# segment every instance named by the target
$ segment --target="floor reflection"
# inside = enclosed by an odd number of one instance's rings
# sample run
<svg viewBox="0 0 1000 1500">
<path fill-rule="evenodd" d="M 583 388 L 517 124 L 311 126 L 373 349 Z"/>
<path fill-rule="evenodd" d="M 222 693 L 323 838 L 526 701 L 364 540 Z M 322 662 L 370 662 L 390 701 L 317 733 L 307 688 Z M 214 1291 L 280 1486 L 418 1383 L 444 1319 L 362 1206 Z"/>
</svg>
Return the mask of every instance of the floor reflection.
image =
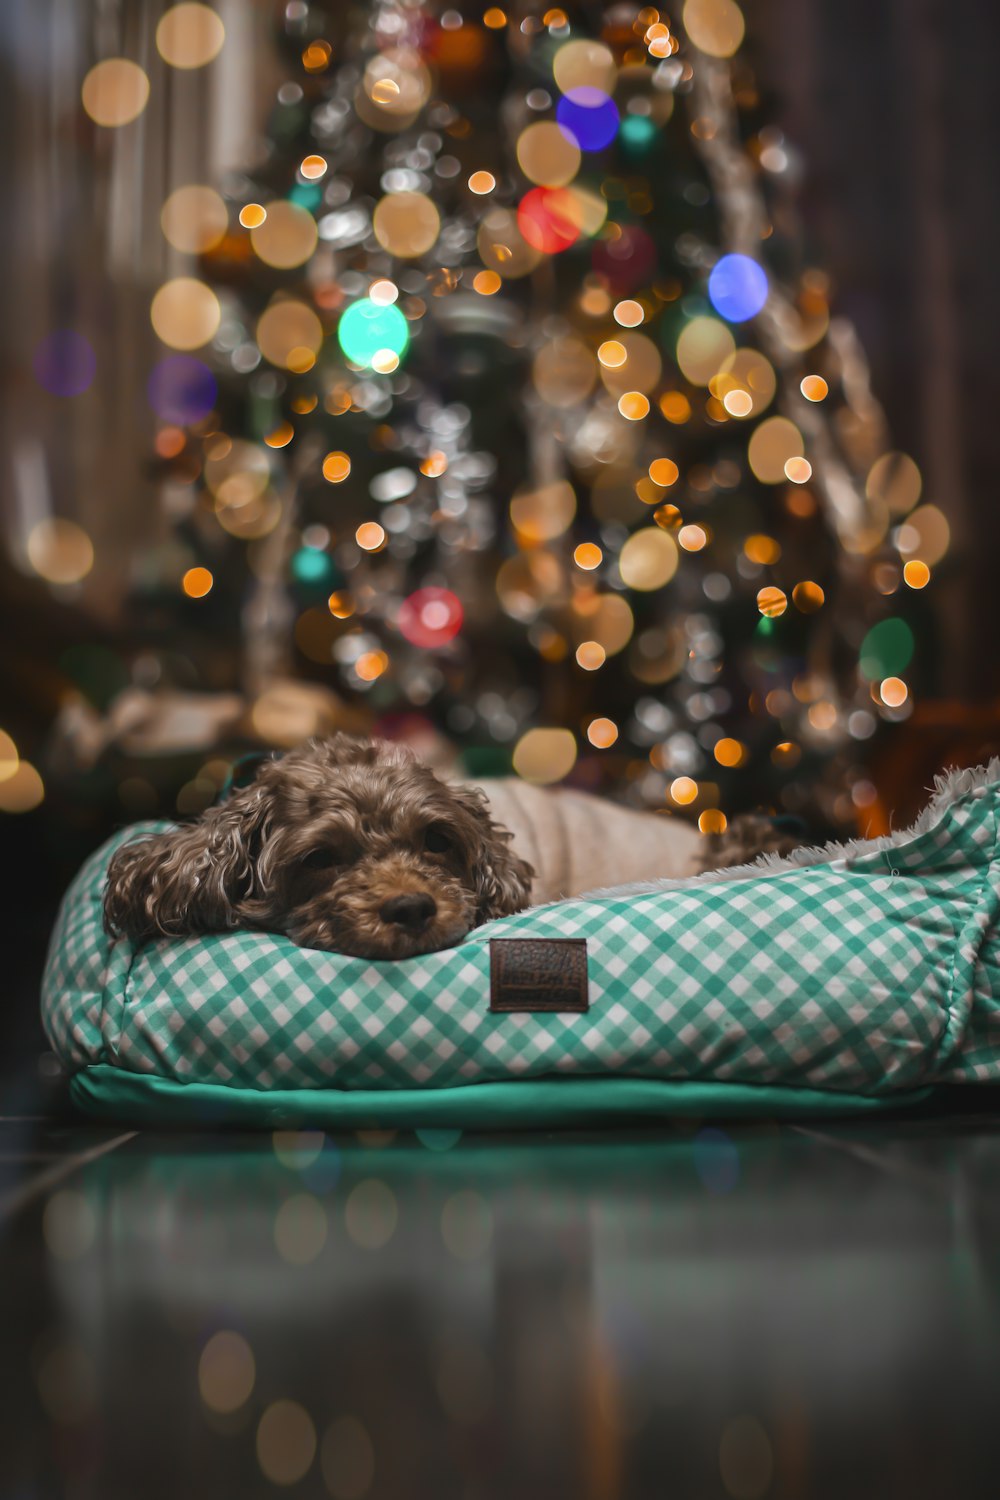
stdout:
<svg viewBox="0 0 1000 1500">
<path fill-rule="evenodd" d="M 899 1137 L 887 1146 L 884 1128 L 827 1135 L 771 1127 L 497 1141 L 444 1132 L 333 1138 L 303 1133 L 247 1138 L 138 1137 L 87 1164 L 16 1216 L 8 1230 L 2 1303 L 7 1387 L 1 1413 L 10 1494 L 112 1497 L 269 1492 L 275 1486 L 357 1500 L 706 1496 L 978 1495 L 988 1472 L 981 1427 L 1000 1374 L 996 1217 L 980 1207 L 1000 1177 L 1000 1135 Z"/>
</svg>

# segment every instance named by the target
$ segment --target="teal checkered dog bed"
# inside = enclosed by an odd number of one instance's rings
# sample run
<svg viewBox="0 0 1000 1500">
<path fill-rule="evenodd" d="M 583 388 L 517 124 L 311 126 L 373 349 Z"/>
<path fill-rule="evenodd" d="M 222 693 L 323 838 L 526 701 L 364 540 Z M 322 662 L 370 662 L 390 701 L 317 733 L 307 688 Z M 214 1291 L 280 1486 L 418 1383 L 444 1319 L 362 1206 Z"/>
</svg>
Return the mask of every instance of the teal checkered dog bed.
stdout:
<svg viewBox="0 0 1000 1500">
<path fill-rule="evenodd" d="M 817 850 L 689 880 L 615 889 L 527 911 L 475 929 L 457 947 L 407 960 L 378 962 L 303 949 L 286 939 L 252 932 L 162 940 L 138 948 L 109 940 L 102 928 L 101 897 L 110 856 L 136 829 L 121 832 L 88 861 L 66 895 L 51 943 L 43 990 L 43 1019 L 53 1047 L 70 1072 L 74 1100 L 93 1114 L 144 1121 L 215 1120 L 251 1124 L 517 1126 L 679 1113 L 792 1114 L 873 1110 L 915 1099 L 936 1083 L 1000 1080 L 1000 962 L 998 852 L 1000 760 L 980 770 L 950 773 L 915 828 L 891 838 Z M 586 1010 L 490 1008 L 491 986 L 509 955 L 552 952 L 574 939 Z"/>
</svg>

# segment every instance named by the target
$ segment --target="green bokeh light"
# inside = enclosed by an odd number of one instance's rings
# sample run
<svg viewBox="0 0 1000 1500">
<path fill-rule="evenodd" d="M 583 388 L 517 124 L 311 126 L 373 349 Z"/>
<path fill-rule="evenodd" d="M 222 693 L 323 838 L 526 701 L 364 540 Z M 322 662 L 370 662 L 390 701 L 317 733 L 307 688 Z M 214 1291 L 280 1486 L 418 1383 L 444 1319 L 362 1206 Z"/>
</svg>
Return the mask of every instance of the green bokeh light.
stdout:
<svg viewBox="0 0 1000 1500">
<path fill-rule="evenodd" d="M 309 547 L 303 547 L 293 555 L 291 562 L 291 569 L 293 576 L 298 582 L 306 584 L 320 584 L 325 587 L 331 580 L 334 572 L 333 563 L 327 554 L 321 550 Z"/>
<path fill-rule="evenodd" d="M 912 631 L 905 621 L 895 616 L 880 622 L 869 630 L 862 643 L 859 659 L 860 670 L 867 679 L 874 681 L 901 674 L 911 661 L 914 649 L 914 639 Z"/>
<path fill-rule="evenodd" d="M 619 137 L 626 146 L 636 149 L 643 149 L 649 147 L 657 137 L 658 131 L 656 124 L 648 116 L 634 115 L 627 115 L 622 121 L 619 131 Z"/>
<path fill-rule="evenodd" d="M 379 351 L 388 349 L 401 358 L 409 342 L 409 333 L 406 319 L 396 305 L 379 305 L 364 297 L 354 303 L 342 315 L 338 328 L 338 340 L 345 355 L 355 364 L 368 368 Z"/>
</svg>

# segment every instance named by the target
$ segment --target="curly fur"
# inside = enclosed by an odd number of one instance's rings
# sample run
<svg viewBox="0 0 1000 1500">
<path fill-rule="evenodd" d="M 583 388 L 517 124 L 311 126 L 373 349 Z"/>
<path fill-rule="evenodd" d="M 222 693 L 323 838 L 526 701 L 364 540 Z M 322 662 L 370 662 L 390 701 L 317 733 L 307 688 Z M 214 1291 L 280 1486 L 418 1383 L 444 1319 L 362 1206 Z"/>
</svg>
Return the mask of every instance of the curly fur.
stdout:
<svg viewBox="0 0 1000 1500">
<path fill-rule="evenodd" d="M 302 946 L 373 958 L 404 958 L 451 945 L 477 924 L 522 909 L 527 903 L 534 870 L 509 849 L 510 834 L 492 822 L 483 793 L 472 787 L 446 785 L 408 750 L 382 741 L 360 741 L 341 734 L 326 740 L 311 740 L 281 759 L 263 763 L 254 781 L 193 823 L 130 842 L 117 851 L 110 864 L 103 915 L 108 933 L 140 943 L 155 938 L 247 928 L 283 933 Z M 424 898 L 404 921 L 398 916 L 400 896 Z"/>
</svg>

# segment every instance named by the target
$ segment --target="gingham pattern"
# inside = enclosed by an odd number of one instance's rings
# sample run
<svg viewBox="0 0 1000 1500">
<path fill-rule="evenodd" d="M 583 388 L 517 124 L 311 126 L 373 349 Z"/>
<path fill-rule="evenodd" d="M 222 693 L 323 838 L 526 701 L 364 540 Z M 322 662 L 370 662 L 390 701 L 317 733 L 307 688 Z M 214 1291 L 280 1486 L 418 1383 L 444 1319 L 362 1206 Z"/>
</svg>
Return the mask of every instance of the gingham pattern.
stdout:
<svg viewBox="0 0 1000 1500">
<path fill-rule="evenodd" d="M 996 941 L 998 782 L 968 793 L 944 809 L 936 825 L 901 846 L 774 874 L 758 872 L 723 881 L 710 878 L 652 894 L 601 896 L 536 909 L 480 928 L 455 949 L 407 961 L 372 962 L 300 949 L 285 939 L 248 933 L 155 943 L 135 952 L 126 942 L 110 947 L 99 922 L 102 882 L 111 851 L 139 830 L 125 830 L 88 862 L 67 894 L 52 943 L 44 989 L 44 1017 L 54 1048 L 73 1069 L 103 1061 L 129 1070 L 236 1087 L 428 1088 L 547 1075 L 622 1075 L 795 1085 L 869 1093 L 911 1088 L 960 1069 L 973 1011 L 992 998 L 1000 963 L 987 963 L 988 943 Z M 490 937 L 586 937 L 592 1007 L 587 1015 L 493 1014 L 488 1011 Z M 974 1077 L 1000 1076 L 1000 1058 L 978 1055 Z"/>
</svg>

